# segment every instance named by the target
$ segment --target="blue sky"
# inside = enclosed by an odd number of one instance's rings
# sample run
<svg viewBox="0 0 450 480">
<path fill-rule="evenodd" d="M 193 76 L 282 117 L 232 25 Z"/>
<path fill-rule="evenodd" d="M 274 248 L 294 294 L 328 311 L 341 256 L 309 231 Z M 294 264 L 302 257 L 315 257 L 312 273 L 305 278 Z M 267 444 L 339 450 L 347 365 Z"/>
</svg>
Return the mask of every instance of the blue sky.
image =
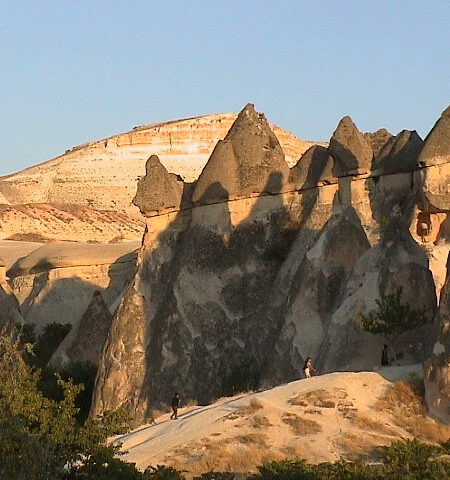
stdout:
<svg viewBox="0 0 450 480">
<path fill-rule="evenodd" d="M 0 1 L 0 175 L 10 173 L 61 154 L 66 149 L 89 140 L 95 140 L 130 129 L 136 125 L 217 112 L 238 111 L 249 101 L 270 120 L 303 139 L 328 140 L 341 117 L 349 113 L 362 131 L 372 131 L 384 127 L 395 133 L 404 128 L 415 129 L 424 137 L 450 101 L 450 1 L 263 1 L 101 1 Z"/>
</svg>

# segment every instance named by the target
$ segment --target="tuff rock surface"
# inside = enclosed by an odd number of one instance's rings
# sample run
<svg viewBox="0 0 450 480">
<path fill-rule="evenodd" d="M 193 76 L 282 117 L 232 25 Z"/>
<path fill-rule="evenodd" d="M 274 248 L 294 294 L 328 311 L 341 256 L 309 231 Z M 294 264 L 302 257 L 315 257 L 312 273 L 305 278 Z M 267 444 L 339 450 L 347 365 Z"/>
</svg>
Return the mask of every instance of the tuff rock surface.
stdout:
<svg viewBox="0 0 450 480">
<path fill-rule="evenodd" d="M 289 176 L 289 168 L 284 158 L 284 154 L 280 144 L 264 116 L 256 112 L 253 105 L 248 104 L 240 113 L 225 138 L 216 147 L 196 183 L 192 197 L 192 202 L 203 204 L 216 202 L 254 194 L 273 193 L 280 193 L 284 188 Z"/>
<path fill-rule="evenodd" d="M 362 133 L 358 129 L 349 116 L 345 116 L 339 123 L 337 128 L 331 137 L 328 149 L 337 162 L 336 172 L 339 177 L 366 173 L 370 171 L 373 157 L 373 152 L 371 147 Z"/>
<path fill-rule="evenodd" d="M 436 334 L 432 354 L 424 364 L 425 387 L 426 393 L 425 398 L 428 409 L 431 415 L 443 423 L 450 424 L 450 264 L 447 260 L 447 278 L 444 286 L 441 291 L 439 306 L 439 311 L 435 318 Z"/>
<path fill-rule="evenodd" d="M 91 142 L 69 149 L 61 156 L 11 175 L 0 178 L 0 239 L 7 238 L 14 240 L 42 240 L 87 241 L 109 242 L 116 239 L 134 240 L 141 239 L 145 223 L 132 201 L 135 195 L 137 179 L 145 174 L 145 165 L 148 158 L 157 153 L 161 162 L 169 172 L 179 175 L 189 183 L 197 179 L 217 142 L 224 138 L 238 115 L 230 113 L 223 113 L 140 126 L 130 131 L 95 142 Z M 285 130 L 271 126 L 291 166 L 313 143 L 300 140 Z"/>
<path fill-rule="evenodd" d="M 5 334 L 10 335 L 14 332 L 14 326 L 18 323 L 23 323 L 23 319 L 19 310 L 19 304 L 14 294 L 7 281 L 6 272 L 6 266 L 4 260 L 0 258 L 0 336 Z"/>
<path fill-rule="evenodd" d="M 136 250 L 140 244 L 136 242 L 128 242 L 114 245 L 88 244 L 65 242 L 54 242 L 42 246 L 16 261 L 8 271 L 11 286 L 20 304 L 22 314 L 26 322 L 35 324 L 39 333 L 46 324 L 53 322 L 62 323 L 69 323 L 75 328 L 91 302 L 94 291 L 100 290 L 111 312 L 115 311 L 122 295 L 131 282 L 135 272 Z"/>
<path fill-rule="evenodd" d="M 432 269 L 438 268 L 425 249 L 431 237 L 420 229 L 423 222 L 446 223 L 422 201 L 428 167 L 421 169 L 418 157 L 423 144 L 415 132 L 404 131 L 395 137 L 383 130 L 364 136 L 347 116 L 341 120 L 327 147 L 314 146 L 288 171 L 280 147 L 264 118 L 248 104 L 240 114 L 224 140 L 218 143 L 194 187 L 183 186 L 184 207 L 167 209 L 167 201 L 160 202 L 158 211 L 145 207 L 146 231 L 138 258 L 138 270 L 115 315 L 100 362 L 91 413 L 122 406 L 136 414 L 137 422 L 147 417 L 152 406 L 168 402 L 175 389 L 183 392 L 183 397 L 203 402 L 242 389 L 285 382 L 301 376 L 300 370 L 305 356 L 313 356 L 321 371 L 374 369 L 380 365 L 381 346 L 387 339 L 361 331 L 355 320 L 356 314 L 374 308 L 377 297 L 403 287 L 403 300 L 427 311 L 428 325 L 402 335 L 392 346 L 400 363 L 422 362 L 432 350 L 432 320 L 436 310 L 436 295 Z M 152 182 L 150 174 L 140 182 L 147 185 L 150 198 L 141 191 L 142 203 L 152 202 Z M 444 234 L 435 237 L 443 251 L 449 248 Z M 165 171 L 158 178 L 168 178 Z"/>
<path fill-rule="evenodd" d="M 66 337 L 56 350 L 49 362 L 50 366 L 58 368 L 69 363 L 89 361 L 91 364 L 98 365 L 102 348 L 110 329 L 113 317 L 107 305 L 104 300 L 100 290 L 95 290 L 93 294 L 91 302 L 79 321 L 71 329 Z"/>
</svg>

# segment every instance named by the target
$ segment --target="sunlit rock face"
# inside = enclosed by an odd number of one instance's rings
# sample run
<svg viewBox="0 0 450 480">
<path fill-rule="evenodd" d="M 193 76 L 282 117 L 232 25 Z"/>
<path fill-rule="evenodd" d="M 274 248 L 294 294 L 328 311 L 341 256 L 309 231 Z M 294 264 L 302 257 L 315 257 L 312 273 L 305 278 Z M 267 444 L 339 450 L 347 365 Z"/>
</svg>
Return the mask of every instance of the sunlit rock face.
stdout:
<svg viewBox="0 0 450 480">
<path fill-rule="evenodd" d="M 378 368 L 384 338 L 362 332 L 355 323 L 356 313 L 370 311 L 380 295 L 403 288 L 404 301 L 427 310 L 429 324 L 402 336 L 394 347 L 402 363 L 420 362 L 429 354 L 433 340 L 431 320 L 436 310 L 436 295 L 427 253 L 418 243 L 420 236 L 414 233 L 421 211 L 423 176 L 417 169 L 422 142 L 415 132 L 402 131 L 396 137 L 383 130 L 364 136 L 348 116 L 340 122 L 327 147 L 313 146 L 289 169 L 279 144 L 264 117 L 248 104 L 216 147 L 195 185 L 185 182 L 180 190 L 180 180 L 162 169 L 165 162 L 153 158 L 139 184 L 135 202 L 145 216 L 146 228 L 139 254 L 137 272 L 116 313 L 102 352 L 91 413 L 123 406 L 135 415 L 138 422 L 148 417 L 151 407 L 168 401 L 175 390 L 183 392 L 183 397 L 206 402 L 219 396 L 262 385 L 276 384 L 299 378 L 303 360 L 312 355 L 322 371 Z"/>
<path fill-rule="evenodd" d="M 230 113 L 223 113 L 142 126 L 125 133 L 75 147 L 56 158 L 14 174 L 0 178 L 0 238 L 13 238 L 17 240 L 29 240 L 33 238 L 72 241 L 76 235 L 77 240 L 85 242 L 92 241 L 107 242 L 113 239 L 135 240 L 142 238 L 144 222 L 132 200 L 136 192 L 136 181 L 145 174 L 146 161 L 153 155 L 157 155 L 167 171 L 180 176 L 189 183 L 198 178 L 217 142 L 224 138 L 238 115 Z M 281 145 L 289 165 L 294 164 L 305 150 L 311 146 L 313 142 L 304 142 L 285 130 L 273 126 L 274 133 Z"/>
</svg>

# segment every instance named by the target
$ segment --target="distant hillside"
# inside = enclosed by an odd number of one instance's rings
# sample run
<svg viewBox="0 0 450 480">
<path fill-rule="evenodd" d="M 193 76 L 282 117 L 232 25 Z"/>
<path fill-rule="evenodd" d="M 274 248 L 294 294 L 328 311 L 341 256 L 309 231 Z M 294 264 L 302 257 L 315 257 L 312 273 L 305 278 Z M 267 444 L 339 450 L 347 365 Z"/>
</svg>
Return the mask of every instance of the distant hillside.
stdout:
<svg viewBox="0 0 450 480">
<path fill-rule="evenodd" d="M 131 202 L 136 192 L 137 179 L 145 173 L 145 162 L 151 154 L 157 154 L 168 171 L 179 175 L 189 182 L 197 178 L 208 159 L 217 142 L 225 136 L 235 119 L 236 113 L 215 114 L 136 127 L 131 131 L 98 141 L 86 143 L 68 150 L 61 156 L 11 175 L 0 177 L 0 239 L 20 234 L 22 240 L 28 240 L 27 236 L 40 235 L 42 240 L 48 239 L 71 240 L 76 239 L 82 241 L 106 241 L 122 236 L 126 239 L 136 239 L 142 236 L 144 222 Z M 293 165 L 312 144 L 298 139 L 289 132 L 272 126 L 282 146 L 289 165 Z"/>
</svg>

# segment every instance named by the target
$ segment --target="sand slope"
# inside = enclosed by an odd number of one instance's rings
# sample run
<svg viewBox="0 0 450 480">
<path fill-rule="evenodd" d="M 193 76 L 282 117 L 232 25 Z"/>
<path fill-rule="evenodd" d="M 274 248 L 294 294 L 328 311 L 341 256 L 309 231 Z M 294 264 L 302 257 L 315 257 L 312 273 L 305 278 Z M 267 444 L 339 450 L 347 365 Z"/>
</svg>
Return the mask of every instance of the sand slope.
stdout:
<svg viewBox="0 0 450 480">
<path fill-rule="evenodd" d="M 229 398 L 222 398 L 212 405 L 181 408 L 178 421 L 171 421 L 168 414 L 158 418 L 156 426 L 145 426 L 114 440 L 122 442 L 126 460 L 134 462 L 142 469 L 149 465 L 163 464 L 176 466 L 192 474 L 213 469 L 217 470 L 246 471 L 265 460 L 300 457 L 314 463 L 337 460 L 341 455 L 370 457 L 374 446 L 390 443 L 394 439 L 412 436 L 397 424 L 388 411 L 381 411 L 375 404 L 389 389 L 393 381 L 422 378 L 422 366 L 401 367 L 387 367 L 378 372 L 336 373 L 296 381 L 262 392 L 242 394 Z"/>
</svg>

